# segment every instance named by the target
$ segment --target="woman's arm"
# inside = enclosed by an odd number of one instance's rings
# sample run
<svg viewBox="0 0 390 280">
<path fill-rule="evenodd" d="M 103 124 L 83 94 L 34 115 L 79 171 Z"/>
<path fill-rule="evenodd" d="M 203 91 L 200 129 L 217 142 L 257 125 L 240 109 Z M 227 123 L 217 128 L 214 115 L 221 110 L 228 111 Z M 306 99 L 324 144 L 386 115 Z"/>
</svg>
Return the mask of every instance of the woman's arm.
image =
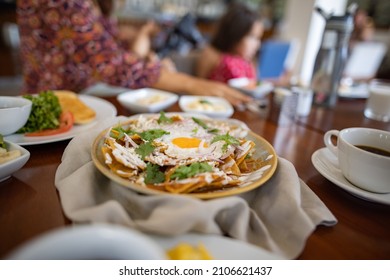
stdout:
<svg viewBox="0 0 390 280">
<path fill-rule="evenodd" d="M 220 58 L 220 54 L 215 49 L 210 46 L 206 46 L 201 52 L 199 58 L 197 59 L 195 73 L 196 71 L 196 76 L 202 78 L 208 78 L 209 75 L 213 68 L 214 68 L 218 65 Z"/>
<path fill-rule="evenodd" d="M 240 106 L 244 103 L 252 102 L 252 98 L 222 83 L 206 80 L 201 78 L 197 78 L 186 74 L 178 72 L 173 72 L 161 69 L 160 75 L 158 80 L 152 87 L 159 89 L 173 92 L 184 93 L 193 95 L 218 96 L 226 98 L 227 100 L 235 106 Z"/>
</svg>

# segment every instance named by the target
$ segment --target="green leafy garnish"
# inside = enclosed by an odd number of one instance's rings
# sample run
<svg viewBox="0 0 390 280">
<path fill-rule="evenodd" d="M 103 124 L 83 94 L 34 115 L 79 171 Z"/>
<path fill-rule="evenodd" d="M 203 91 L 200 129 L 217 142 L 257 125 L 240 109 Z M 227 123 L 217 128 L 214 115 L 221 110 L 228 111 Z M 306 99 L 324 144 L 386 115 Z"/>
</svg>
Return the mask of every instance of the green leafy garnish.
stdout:
<svg viewBox="0 0 390 280">
<path fill-rule="evenodd" d="M 143 140 L 146 141 L 151 141 L 155 139 L 159 138 L 166 134 L 168 134 L 170 133 L 166 131 L 161 129 L 150 129 L 152 130 L 147 130 L 141 133 L 138 133 Z"/>
<path fill-rule="evenodd" d="M 135 150 L 135 152 L 141 156 L 142 160 L 145 160 L 145 157 L 152 153 L 153 152 L 155 148 L 152 144 L 151 142 L 146 142 L 138 146 Z"/>
<path fill-rule="evenodd" d="M 212 170 L 212 166 L 211 166 L 207 163 L 196 162 L 186 166 L 184 165 L 177 168 L 171 176 L 170 178 L 173 179 L 177 179 L 181 180 L 186 178 L 193 177 L 198 174 L 206 172 L 211 172 Z"/>
<path fill-rule="evenodd" d="M 211 104 L 209 105 L 213 104 L 209 101 L 204 99 L 202 99 L 198 101 L 200 102 L 198 103 L 205 104 Z"/>
<path fill-rule="evenodd" d="M 225 143 L 222 148 L 224 152 L 226 152 L 228 145 L 238 145 L 240 144 L 239 140 L 232 136 L 227 133 L 224 135 L 218 135 L 213 138 L 211 142 L 212 143 L 220 141 L 225 141 Z"/>
<path fill-rule="evenodd" d="M 219 130 L 215 128 L 211 129 L 208 129 L 207 131 L 212 134 L 215 134 L 219 132 Z"/>
<path fill-rule="evenodd" d="M 23 97 L 32 101 L 32 106 L 30 115 L 27 122 L 17 133 L 34 132 L 47 129 L 54 129 L 59 127 L 59 118 L 62 112 L 62 110 L 57 96 L 51 91 L 42 91 L 37 96 L 33 95 L 24 95 Z"/>
<path fill-rule="evenodd" d="M 208 126 L 201 120 L 197 118 L 193 117 L 192 116 L 193 121 L 199 125 L 203 128 L 207 130 L 208 128 Z"/>
<path fill-rule="evenodd" d="M 113 138 L 118 139 L 122 139 L 124 136 L 124 134 L 131 135 L 137 134 L 136 132 L 130 129 L 125 129 L 121 126 L 119 124 L 119 126 L 112 128 L 110 132 L 110 136 Z M 118 133 L 117 135 L 114 133 L 113 133 L 114 131 Z"/>
<path fill-rule="evenodd" d="M 173 122 L 172 118 L 169 118 L 166 116 L 164 111 L 161 111 L 160 114 L 160 116 L 158 120 L 157 119 L 158 124 L 171 123 Z"/>
<path fill-rule="evenodd" d="M 145 180 L 143 181 L 147 184 L 154 184 L 161 183 L 165 181 L 165 174 L 161 171 L 160 170 L 158 165 L 154 164 L 150 163 L 147 163 Z"/>
<path fill-rule="evenodd" d="M 201 120 L 197 118 L 193 117 L 192 116 L 193 121 L 206 130 L 207 130 L 207 132 L 214 134 L 219 132 L 219 130 L 215 128 L 210 128 Z"/>
<path fill-rule="evenodd" d="M 0 148 L 6 149 L 6 145 L 4 141 L 3 136 L 4 135 L 0 134 Z"/>
</svg>

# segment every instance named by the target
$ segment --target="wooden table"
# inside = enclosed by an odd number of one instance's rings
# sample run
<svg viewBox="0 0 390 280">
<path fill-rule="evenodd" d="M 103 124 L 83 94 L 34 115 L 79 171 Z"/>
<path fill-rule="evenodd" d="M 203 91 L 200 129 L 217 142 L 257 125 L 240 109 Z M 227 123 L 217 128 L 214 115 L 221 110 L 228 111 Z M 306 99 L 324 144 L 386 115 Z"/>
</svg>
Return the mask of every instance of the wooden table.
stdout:
<svg viewBox="0 0 390 280">
<path fill-rule="evenodd" d="M 261 112 L 256 113 L 248 111 L 234 113 L 233 117 L 244 121 L 253 131 L 262 136 L 273 145 L 278 155 L 287 159 L 294 164 L 299 175 L 330 209 L 339 221 L 334 227 L 319 226 L 308 239 L 305 247 L 298 259 L 390 259 L 390 206 L 363 200 L 354 196 L 340 188 L 326 179 L 316 170 L 311 162 L 311 154 L 323 146 L 323 135 L 326 130 L 357 126 L 362 126 L 390 130 L 390 123 L 383 123 L 367 119 L 363 117 L 364 100 L 339 100 L 337 107 L 333 109 L 327 109 L 314 107 L 308 117 L 293 119 L 284 115 L 280 107 L 273 102 L 271 97 L 268 107 Z M 7 254 L 19 245 L 33 237 L 52 229 L 67 226 L 70 222 L 63 214 L 59 198 L 54 183 L 55 172 L 60 162 L 62 154 L 69 141 L 61 141 L 55 143 L 26 146 L 32 155 L 27 164 L 10 178 L 0 183 L 0 257 L 5 258 Z M 132 114 L 120 106 L 113 97 L 105 98 L 110 101 L 117 107 L 119 116 Z M 176 104 L 168 111 L 178 111 L 180 107 Z"/>
</svg>

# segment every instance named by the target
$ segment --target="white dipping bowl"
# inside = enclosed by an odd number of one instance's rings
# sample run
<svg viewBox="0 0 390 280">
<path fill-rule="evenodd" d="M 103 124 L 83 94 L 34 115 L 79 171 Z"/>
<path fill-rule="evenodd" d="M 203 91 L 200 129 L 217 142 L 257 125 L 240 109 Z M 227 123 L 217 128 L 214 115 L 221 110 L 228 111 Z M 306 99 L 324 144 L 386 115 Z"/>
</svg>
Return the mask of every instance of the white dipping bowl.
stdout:
<svg viewBox="0 0 390 280">
<path fill-rule="evenodd" d="M 0 134 L 5 135 L 13 134 L 25 125 L 30 115 L 31 110 L 32 106 L 32 102 L 29 100 L 20 96 L 0 96 Z"/>
<path fill-rule="evenodd" d="M 8 141 L 4 141 L 6 145 L 6 149 L 9 151 L 15 150 L 19 150 L 21 152 L 21 156 L 18 157 L 4 163 L 0 164 L 0 182 L 1 182 L 7 179 L 15 172 L 20 169 L 26 164 L 30 157 L 30 152 L 24 148 L 14 143 L 12 143 Z"/>
<path fill-rule="evenodd" d="M 124 107 L 135 113 L 156 113 L 166 109 L 173 105 L 178 100 L 178 96 L 173 93 L 151 88 L 143 88 L 141 89 L 133 90 L 125 92 L 117 96 L 118 102 Z"/>
</svg>

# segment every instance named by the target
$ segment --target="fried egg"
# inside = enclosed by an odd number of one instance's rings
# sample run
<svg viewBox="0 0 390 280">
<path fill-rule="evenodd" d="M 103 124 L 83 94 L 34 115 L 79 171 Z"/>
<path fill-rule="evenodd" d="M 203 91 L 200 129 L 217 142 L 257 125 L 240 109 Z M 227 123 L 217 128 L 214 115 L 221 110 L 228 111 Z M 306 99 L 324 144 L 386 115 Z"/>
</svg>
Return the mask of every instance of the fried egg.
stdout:
<svg viewBox="0 0 390 280">
<path fill-rule="evenodd" d="M 168 156 L 172 158 L 179 159 L 187 159 L 210 160 L 215 160 L 221 157 L 223 154 L 222 150 L 223 142 L 211 143 L 211 136 L 208 141 L 204 138 L 199 138 L 190 134 L 188 136 L 180 131 L 177 131 L 166 135 L 155 141 L 164 148 L 164 153 Z"/>
</svg>

